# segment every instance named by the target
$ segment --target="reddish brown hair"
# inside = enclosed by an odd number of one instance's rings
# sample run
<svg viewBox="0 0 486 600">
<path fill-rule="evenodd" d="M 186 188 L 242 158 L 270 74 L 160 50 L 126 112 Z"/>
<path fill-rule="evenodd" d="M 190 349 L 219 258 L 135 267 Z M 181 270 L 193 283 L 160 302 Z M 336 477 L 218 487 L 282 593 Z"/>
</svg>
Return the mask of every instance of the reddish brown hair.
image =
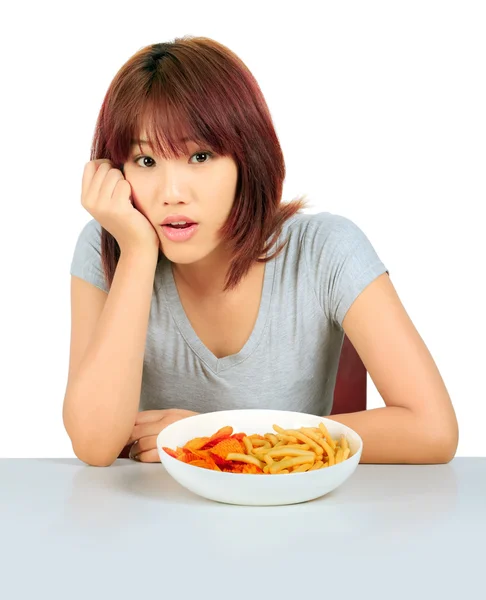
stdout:
<svg viewBox="0 0 486 600">
<path fill-rule="evenodd" d="M 107 158 L 121 169 L 130 155 L 132 140 L 139 139 L 143 128 L 156 151 L 164 158 L 180 157 L 187 149 L 178 142 L 186 137 L 209 147 L 222 156 L 232 156 L 238 166 L 238 177 L 234 203 L 227 221 L 220 231 L 223 240 L 231 249 L 232 257 L 225 284 L 225 290 L 236 286 L 255 261 L 268 262 L 283 250 L 285 242 L 271 255 L 267 254 L 277 240 L 285 221 L 306 206 L 303 196 L 285 204 L 280 203 L 286 165 L 267 105 L 257 82 L 241 59 L 220 43 L 205 37 L 184 36 L 165 43 L 158 43 L 142 48 L 125 63 L 116 74 L 105 96 L 98 118 L 91 151 L 91 159 Z M 107 286 L 111 285 L 120 255 L 120 248 L 115 238 L 102 227 L 101 244 L 102 263 Z"/>
</svg>

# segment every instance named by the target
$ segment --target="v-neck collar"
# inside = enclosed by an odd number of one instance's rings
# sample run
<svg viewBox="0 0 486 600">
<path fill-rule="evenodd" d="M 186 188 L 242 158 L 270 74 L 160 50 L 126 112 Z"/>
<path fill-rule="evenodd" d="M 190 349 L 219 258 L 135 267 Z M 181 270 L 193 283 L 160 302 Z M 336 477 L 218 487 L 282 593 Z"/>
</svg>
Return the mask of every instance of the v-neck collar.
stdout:
<svg viewBox="0 0 486 600">
<path fill-rule="evenodd" d="M 160 279 L 166 303 L 171 313 L 176 325 L 186 342 L 192 350 L 213 372 L 218 373 L 240 363 L 250 356 L 257 346 L 264 332 L 267 323 L 274 285 L 276 266 L 276 258 L 270 259 L 265 265 L 263 284 L 258 315 L 253 329 L 247 341 L 238 353 L 219 358 L 210 351 L 195 332 L 188 318 L 182 305 L 175 281 L 172 269 L 172 263 L 163 256 L 160 261 L 161 272 Z"/>
</svg>

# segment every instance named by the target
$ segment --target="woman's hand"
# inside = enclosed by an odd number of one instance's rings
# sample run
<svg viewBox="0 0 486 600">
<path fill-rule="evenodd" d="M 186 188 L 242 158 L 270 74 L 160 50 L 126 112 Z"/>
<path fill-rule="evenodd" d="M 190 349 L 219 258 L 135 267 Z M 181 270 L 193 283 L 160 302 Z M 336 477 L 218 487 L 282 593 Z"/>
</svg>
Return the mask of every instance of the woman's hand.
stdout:
<svg viewBox="0 0 486 600">
<path fill-rule="evenodd" d="M 95 159 L 86 163 L 83 174 L 81 202 L 83 207 L 116 239 L 122 252 L 143 249 L 158 254 L 160 242 L 157 231 L 145 215 L 136 207 L 132 197 L 132 188 L 121 169 L 117 169 L 110 159 Z"/>
<path fill-rule="evenodd" d="M 181 409 L 166 409 L 162 410 L 152 410 L 142 411 L 138 413 L 132 433 L 126 445 L 132 444 L 130 451 L 130 457 L 140 462 L 160 462 L 160 458 L 157 449 L 156 442 L 158 434 L 167 426 L 179 420 L 198 414 L 192 411 Z"/>
</svg>

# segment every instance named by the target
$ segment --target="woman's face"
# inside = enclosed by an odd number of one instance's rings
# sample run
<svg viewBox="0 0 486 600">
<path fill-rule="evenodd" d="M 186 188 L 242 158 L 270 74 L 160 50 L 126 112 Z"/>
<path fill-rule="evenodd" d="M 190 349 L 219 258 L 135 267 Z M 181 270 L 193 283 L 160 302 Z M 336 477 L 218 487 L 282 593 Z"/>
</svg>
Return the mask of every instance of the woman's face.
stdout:
<svg viewBox="0 0 486 600">
<path fill-rule="evenodd" d="M 218 156 L 211 150 L 188 140 L 186 155 L 176 159 L 165 159 L 155 154 L 150 145 L 141 141 L 142 155 L 138 144 L 133 144 L 130 156 L 124 166 L 124 174 L 131 186 L 134 205 L 151 223 L 159 235 L 162 252 L 172 262 L 182 264 L 190 264 L 204 259 L 218 247 L 221 241 L 218 231 L 225 223 L 230 213 L 235 196 L 238 172 L 236 163 L 230 156 Z M 193 235 L 188 239 L 181 241 L 173 239 L 184 234 L 182 229 L 160 225 L 168 216 L 174 221 L 185 220 L 196 224 Z M 148 140 L 142 133 L 141 140 Z"/>
</svg>

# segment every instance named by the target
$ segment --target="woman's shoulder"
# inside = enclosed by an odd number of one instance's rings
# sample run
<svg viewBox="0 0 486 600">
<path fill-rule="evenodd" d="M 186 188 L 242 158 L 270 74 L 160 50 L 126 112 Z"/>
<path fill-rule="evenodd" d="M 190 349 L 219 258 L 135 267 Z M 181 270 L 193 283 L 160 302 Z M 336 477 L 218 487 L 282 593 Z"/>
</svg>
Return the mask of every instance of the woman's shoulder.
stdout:
<svg viewBox="0 0 486 600">
<path fill-rule="evenodd" d="M 330 268 L 334 262 L 337 268 L 352 255 L 367 257 L 371 260 L 376 260 L 376 255 L 372 243 L 363 229 L 352 219 L 341 214 L 322 211 L 314 214 L 296 213 L 287 223 L 285 238 L 290 242 L 290 246 L 295 246 L 296 241 L 300 249 L 304 250 L 309 263 L 320 261 L 326 255 L 326 263 Z"/>
<path fill-rule="evenodd" d="M 91 218 L 82 226 L 78 232 L 77 244 L 84 245 L 89 245 L 99 250 L 101 245 L 101 227 L 100 223 L 93 218 Z"/>
<path fill-rule="evenodd" d="M 298 213 L 292 216 L 284 225 L 284 230 L 290 235 L 299 234 L 306 237 L 312 236 L 317 234 L 321 236 L 326 234 L 349 235 L 357 232 L 358 228 L 356 224 L 349 218 L 343 215 L 325 211 L 315 213 Z"/>
<path fill-rule="evenodd" d="M 332 253 L 334 248 L 343 244 L 352 247 L 359 242 L 366 243 L 364 233 L 353 220 L 343 215 L 323 211 L 316 213 L 297 213 L 285 222 L 280 236 L 281 240 L 286 242 L 287 252 L 300 254 L 304 250 L 314 255 L 316 251 L 328 250 Z"/>
</svg>

